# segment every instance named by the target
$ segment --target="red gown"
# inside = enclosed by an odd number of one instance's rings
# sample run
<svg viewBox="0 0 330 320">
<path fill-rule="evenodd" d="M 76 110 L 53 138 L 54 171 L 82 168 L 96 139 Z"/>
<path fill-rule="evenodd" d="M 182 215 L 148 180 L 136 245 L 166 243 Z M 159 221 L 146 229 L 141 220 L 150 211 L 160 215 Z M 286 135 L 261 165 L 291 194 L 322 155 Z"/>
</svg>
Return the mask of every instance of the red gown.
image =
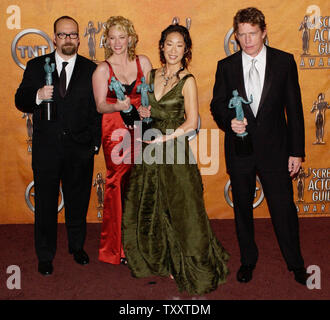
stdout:
<svg viewBox="0 0 330 320">
<path fill-rule="evenodd" d="M 127 179 L 129 171 L 134 162 L 133 156 L 134 144 L 131 138 L 133 132 L 126 128 L 121 117 L 120 112 L 114 112 L 107 114 L 103 114 L 102 121 L 102 144 L 107 171 L 106 176 L 106 184 L 104 198 L 103 219 L 99 252 L 99 260 L 105 262 L 113 264 L 120 264 L 120 258 L 125 256 L 122 245 L 121 236 L 122 206 L 122 193 L 123 187 Z M 137 55 L 136 59 L 137 69 L 137 78 L 134 87 L 129 95 L 131 104 L 138 108 L 141 104 L 141 95 L 136 92 L 137 86 L 141 84 L 141 79 L 144 75 Z M 108 89 L 107 98 L 107 102 L 112 104 L 116 103 L 117 99 L 114 91 Z M 108 85 L 110 84 L 111 77 L 113 76 L 117 79 L 110 64 L 108 62 L 110 74 Z"/>
</svg>

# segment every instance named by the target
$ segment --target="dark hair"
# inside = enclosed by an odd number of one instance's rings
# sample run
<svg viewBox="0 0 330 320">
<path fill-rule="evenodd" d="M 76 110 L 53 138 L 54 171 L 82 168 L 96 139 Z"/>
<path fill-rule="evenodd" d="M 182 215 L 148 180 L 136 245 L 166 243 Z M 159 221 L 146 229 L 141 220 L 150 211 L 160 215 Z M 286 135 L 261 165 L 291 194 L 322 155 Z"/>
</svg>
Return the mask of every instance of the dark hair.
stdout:
<svg viewBox="0 0 330 320">
<path fill-rule="evenodd" d="M 254 7 L 250 7 L 248 8 L 242 9 L 237 12 L 233 20 L 233 23 L 234 33 L 237 33 L 238 29 L 238 24 L 241 23 L 248 23 L 252 25 L 258 25 L 260 28 L 262 32 L 266 29 L 265 17 L 263 13 L 261 11 Z"/>
<path fill-rule="evenodd" d="M 183 57 L 181 61 L 183 69 L 187 67 L 192 58 L 192 43 L 191 38 L 189 32 L 187 28 L 181 25 L 177 24 L 174 25 L 169 25 L 166 29 L 162 31 L 161 35 L 161 39 L 159 41 L 159 48 L 160 60 L 162 64 L 166 63 L 165 57 L 163 51 L 165 41 L 168 35 L 172 33 L 176 32 L 180 33 L 183 37 L 185 44 L 185 48 Z"/>
<path fill-rule="evenodd" d="M 59 21 L 63 19 L 65 19 L 72 20 L 77 26 L 77 30 L 79 33 L 79 26 L 77 21 L 73 18 L 69 16 L 63 16 L 59 17 L 59 18 L 55 20 L 54 25 L 54 33 L 56 33 L 56 26 Z"/>
</svg>

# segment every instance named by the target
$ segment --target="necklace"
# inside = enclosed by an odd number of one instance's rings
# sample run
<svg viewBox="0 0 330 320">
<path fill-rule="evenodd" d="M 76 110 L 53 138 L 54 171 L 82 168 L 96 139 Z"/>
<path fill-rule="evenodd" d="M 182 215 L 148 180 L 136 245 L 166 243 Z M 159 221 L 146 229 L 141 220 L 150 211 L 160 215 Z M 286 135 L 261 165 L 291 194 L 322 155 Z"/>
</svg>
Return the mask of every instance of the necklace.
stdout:
<svg viewBox="0 0 330 320">
<path fill-rule="evenodd" d="M 165 76 L 166 70 L 166 69 L 164 66 L 162 69 L 161 76 L 162 76 L 164 80 L 163 85 L 166 86 L 167 86 L 168 82 L 175 76 L 177 76 L 180 71 L 184 70 L 183 66 L 182 68 L 181 66 L 180 69 L 176 72 L 174 73 L 170 76 Z"/>
</svg>

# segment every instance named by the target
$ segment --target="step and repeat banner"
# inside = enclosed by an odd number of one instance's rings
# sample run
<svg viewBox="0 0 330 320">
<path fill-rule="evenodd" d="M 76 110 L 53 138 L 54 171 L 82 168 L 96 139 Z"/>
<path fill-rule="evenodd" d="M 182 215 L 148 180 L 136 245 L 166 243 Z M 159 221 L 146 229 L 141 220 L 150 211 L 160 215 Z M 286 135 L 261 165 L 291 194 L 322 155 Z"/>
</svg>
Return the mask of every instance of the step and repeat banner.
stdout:
<svg viewBox="0 0 330 320">
<path fill-rule="evenodd" d="M 189 22 L 193 46 L 193 58 L 189 69 L 197 79 L 201 125 L 200 134 L 191 141 L 203 178 L 206 209 L 210 218 L 233 218 L 230 181 L 225 168 L 223 140 L 223 132 L 217 129 L 209 110 L 215 76 L 217 61 L 239 50 L 233 34 L 232 25 L 233 17 L 238 9 L 254 5 L 265 14 L 268 34 L 267 42 L 270 46 L 293 53 L 298 67 L 306 129 L 306 158 L 299 173 L 293 182 L 298 216 L 309 217 L 330 216 L 330 120 L 330 92 L 329 87 L 330 63 L 329 2 L 325 0 L 312 1 L 308 0 L 273 1 L 255 0 L 137 0 L 80 1 L 58 0 L 2 0 L 0 4 L 1 23 L 0 28 L 0 176 L 0 223 L 33 223 L 34 197 L 33 177 L 31 163 L 32 116 L 18 111 L 14 104 L 14 95 L 21 81 L 26 63 L 30 59 L 53 51 L 53 22 L 62 15 L 70 15 L 78 21 L 80 29 L 80 54 L 96 62 L 104 60 L 103 37 L 103 24 L 110 16 L 121 15 L 132 20 L 139 37 L 137 53 L 148 55 L 154 67 L 159 67 L 158 44 L 161 31 L 175 20 L 184 25 Z M 103 150 L 96 156 L 92 193 L 87 222 L 102 221 L 102 208 L 105 174 Z M 255 217 L 269 217 L 267 205 L 263 195 L 262 187 L 258 181 L 255 194 Z M 59 204 L 59 221 L 64 222 L 63 200 L 60 189 Z"/>
</svg>

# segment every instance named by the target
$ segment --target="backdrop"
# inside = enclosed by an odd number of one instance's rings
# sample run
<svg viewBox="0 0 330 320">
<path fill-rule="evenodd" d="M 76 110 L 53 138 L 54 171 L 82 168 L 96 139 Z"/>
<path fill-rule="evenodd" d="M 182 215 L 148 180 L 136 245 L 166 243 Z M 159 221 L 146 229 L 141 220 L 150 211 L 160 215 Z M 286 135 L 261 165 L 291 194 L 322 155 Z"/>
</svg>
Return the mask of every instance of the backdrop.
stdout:
<svg viewBox="0 0 330 320">
<path fill-rule="evenodd" d="M 2 0 L 0 4 L 1 23 L 0 54 L 0 178 L 0 223 L 32 223 L 34 219 L 33 210 L 33 178 L 31 166 L 31 115 L 23 114 L 16 109 L 14 103 L 14 95 L 22 78 L 24 66 L 29 59 L 52 51 L 53 21 L 63 15 L 73 16 L 80 24 L 80 46 L 79 53 L 91 59 L 102 61 L 104 57 L 102 42 L 102 25 L 111 15 L 122 15 L 132 20 L 139 36 L 138 53 L 148 55 L 154 67 L 159 67 L 158 42 L 161 31 L 171 23 L 174 17 L 178 18 L 181 24 L 186 24 L 186 19 L 191 18 L 190 30 L 193 43 L 193 58 L 189 69 L 196 77 L 199 93 L 199 102 L 202 132 L 192 142 L 203 178 L 206 208 L 210 218 L 233 218 L 230 184 L 225 169 L 223 146 L 223 133 L 218 130 L 210 115 L 209 106 L 211 100 L 217 62 L 238 49 L 231 30 L 233 17 L 238 9 L 250 6 L 255 6 L 262 10 L 266 17 L 269 45 L 293 53 L 298 67 L 306 129 L 306 160 L 303 164 L 303 170 L 294 182 L 295 199 L 299 215 L 308 217 L 321 216 L 330 216 L 330 170 L 329 165 L 330 125 L 325 118 L 330 116 L 329 103 L 330 99 L 329 84 L 330 53 L 329 40 L 329 6 L 327 0 L 292 0 L 288 1 L 236 0 L 138 0 L 81 1 L 57 0 Z M 97 222 L 102 220 L 102 210 L 99 195 L 101 195 L 105 173 L 104 159 L 102 151 L 96 158 L 94 174 L 94 182 L 88 215 L 88 222 Z M 263 197 L 262 186 L 257 185 L 255 203 L 255 217 L 269 217 L 267 206 Z M 64 222 L 64 209 L 59 211 L 59 221 Z"/>
</svg>

